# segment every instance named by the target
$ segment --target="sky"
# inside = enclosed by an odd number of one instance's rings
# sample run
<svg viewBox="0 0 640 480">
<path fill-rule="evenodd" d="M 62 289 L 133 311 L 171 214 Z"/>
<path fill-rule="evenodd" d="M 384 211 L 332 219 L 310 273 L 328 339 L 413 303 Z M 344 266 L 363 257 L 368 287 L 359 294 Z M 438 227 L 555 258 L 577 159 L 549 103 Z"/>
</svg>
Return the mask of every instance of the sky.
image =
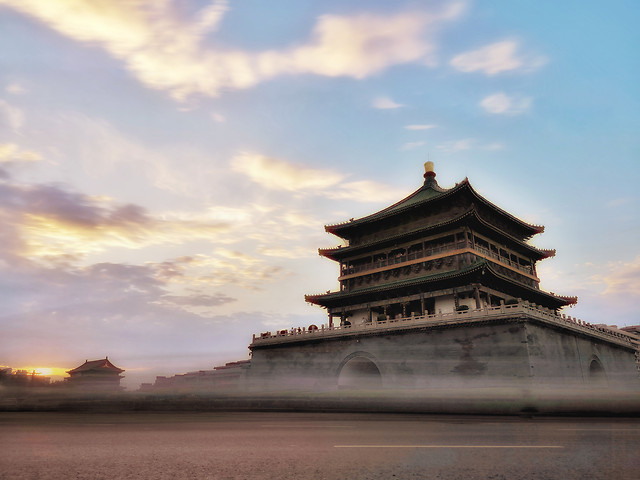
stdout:
<svg viewBox="0 0 640 480">
<path fill-rule="evenodd" d="M 424 161 L 433 160 L 439 185 L 450 188 L 466 177 L 482 196 L 521 219 L 546 228 L 530 242 L 537 247 L 557 249 L 556 256 L 537 264 L 543 290 L 578 298 L 578 304 L 565 312 L 593 324 L 640 325 L 637 304 L 640 297 L 640 74 L 640 8 L 636 0 L 499 1 L 356 1 L 34 0 L 0 0 L 0 365 L 65 370 L 104 356 L 126 371 L 123 385 L 131 390 L 159 375 L 174 375 L 248 358 L 251 335 L 270 330 L 327 323 L 325 310 L 305 303 L 303 296 L 337 288 L 338 267 L 316 250 L 340 244 L 323 226 L 370 214 L 398 201 L 421 186 Z"/>
</svg>

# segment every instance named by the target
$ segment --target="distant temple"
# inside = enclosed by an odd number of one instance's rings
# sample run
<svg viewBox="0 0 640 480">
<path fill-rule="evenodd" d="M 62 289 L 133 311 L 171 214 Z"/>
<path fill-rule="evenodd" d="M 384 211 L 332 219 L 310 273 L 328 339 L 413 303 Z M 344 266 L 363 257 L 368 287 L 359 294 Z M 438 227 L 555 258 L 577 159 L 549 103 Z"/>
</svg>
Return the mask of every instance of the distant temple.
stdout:
<svg viewBox="0 0 640 480">
<path fill-rule="evenodd" d="M 408 197 L 372 215 L 324 228 L 345 241 L 343 246 L 319 250 L 320 255 L 339 262 L 339 291 L 306 296 L 306 301 L 327 308 L 329 323 L 253 335 L 248 383 L 259 388 L 347 388 L 360 386 L 428 388 L 439 385 L 580 385 L 637 385 L 639 380 L 636 364 L 638 335 L 603 325 L 592 325 L 560 313 L 560 308 L 577 303 L 577 299 L 540 290 L 536 262 L 555 255 L 555 251 L 535 248 L 527 242 L 545 228 L 524 222 L 480 196 L 466 179 L 446 190 L 438 185 L 432 162 L 425 163 L 424 184 Z"/>
<path fill-rule="evenodd" d="M 68 385 L 77 388 L 84 390 L 103 391 L 121 391 L 120 380 L 124 377 L 120 374 L 125 371 L 117 367 L 106 358 L 104 359 L 90 361 L 86 360 L 84 364 L 66 372 L 70 375 L 66 380 Z"/>
</svg>

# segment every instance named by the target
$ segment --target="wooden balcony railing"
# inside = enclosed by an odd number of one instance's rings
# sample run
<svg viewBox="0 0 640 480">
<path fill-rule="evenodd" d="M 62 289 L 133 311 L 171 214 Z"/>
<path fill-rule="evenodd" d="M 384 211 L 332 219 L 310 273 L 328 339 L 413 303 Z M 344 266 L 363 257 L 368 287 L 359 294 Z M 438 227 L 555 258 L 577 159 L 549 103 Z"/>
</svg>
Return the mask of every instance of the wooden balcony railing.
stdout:
<svg viewBox="0 0 640 480">
<path fill-rule="evenodd" d="M 392 257 L 362 264 L 346 266 L 342 268 L 341 277 L 357 274 L 395 265 L 400 265 L 423 258 L 427 259 L 434 256 L 440 256 L 440 254 L 452 251 L 465 249 L 470 251 L 474 251 L 488 258 L 494 259 L 503 264 L 525 273 L 533 276 L 532 267 L 528 265 L 522 265 L 479 245 L 472 246 L 469 242 L 463 241 L 450 244 Z"/>
</svg>

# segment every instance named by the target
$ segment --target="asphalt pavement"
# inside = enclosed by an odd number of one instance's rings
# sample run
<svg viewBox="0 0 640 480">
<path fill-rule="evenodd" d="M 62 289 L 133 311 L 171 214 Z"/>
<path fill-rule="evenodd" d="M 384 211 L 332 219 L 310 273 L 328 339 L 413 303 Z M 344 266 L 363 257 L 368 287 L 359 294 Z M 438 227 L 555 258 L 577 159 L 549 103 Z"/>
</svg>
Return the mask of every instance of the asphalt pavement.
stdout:
<svg viewBox="0 0 640 480">
<path fill-rule="evenodd" d="M 246 412 L 222 413 L 126 413 L 102 414 L 14 412 L 0 414 L 0 479 L 283 479 L 617 479 L 640 479 L 640 418 L 539 418 L 417 415 L 405 414 Z"/>
</svg>

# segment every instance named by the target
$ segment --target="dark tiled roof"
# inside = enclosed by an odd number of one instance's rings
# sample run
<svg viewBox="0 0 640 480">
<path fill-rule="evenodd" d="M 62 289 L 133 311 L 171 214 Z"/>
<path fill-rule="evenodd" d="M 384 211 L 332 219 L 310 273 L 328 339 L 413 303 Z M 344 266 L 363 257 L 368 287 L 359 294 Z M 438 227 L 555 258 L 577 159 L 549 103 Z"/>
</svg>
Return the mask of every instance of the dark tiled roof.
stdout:
<svg viewBox="0 0 640 480">
<path fill-rule="evenodd" d="M 348 292 L 340 291 L 317 295 L 305 295 L 305 301 L 319 305 L 323 305 L 340 300 L 378 292 L 383 293 L 394 289 L 450 280 L 456 278 L 482 274 L 484 278 L 491 277 L 509 285 L 523 293 L 522 298 L 537 303 L 547 303 L 554 308 L 559 308 L 577 303 L 577 297 L 571 297 L 559 296 L 524 284 L 495 270 L 489 261 L 481 260 L 461 269 L 457 270 L 436 273 L 367 287 Z"/>
<path fill-rule="evenodd" d="M 466 211 L 456 217 L 451 218 L 444 221 L 423 227 L 410 231 L 400 233 L 389 237 L 368 242 L 352 246 L 319 249 L 319 254 L 334 260 L 338 260 L 344 256 L 372 248 L 380 244 L 395 242 L 400 241 L 406 237 L 418 234 L 426 234 L 427 232 L 458 224 L 462 224 L 462 222 L 469 219 L 478 222 L 485 227 L 491 230 L 496 234 L 505 238 L 519 245 L 524 249 L 538 256 L 538 259 L 542 259 L 555 256 L 555 250 L 545 249 L 539 249 L 507 233 L 496 228 L 492 224 L 481 217 L 477 208 L 474 204 Z"/>
<path fill-rule="evenodd" d="M 463 181 L 448 189 L 444 189 L 438 186 L 435 180 L 426 182 L 421 188 L 402 200 L 378 212 L 364 217 L 339 224 L 325 226 L 325 230 L 330 233 L 340 236 L 351 228 L 389 217 L 407 211 L 415 206 L 427 204 L 433 201 L 442 199 L 453 196 L 465 190 L 471 193 L 471 195 L 484 205 L 523 228 L 527 232 L 529 237 L 533 235 L 544 231 L 544 227 L 530 224 L 523 221 L 490 202 L 476 192 L 470 184 L 466 177 Z"/>
<path fill-rule="evenodd" d="M 116 373 L 120 373 L 125 371 L 117 367 L 110 362 L 107 358 L 98 360 L 94 360 L 90 361 L 86 360 L 85 363 L 74 369 L 67 371 L 68 374 L 90 371 L 110 371 Z"/>
</svg>

